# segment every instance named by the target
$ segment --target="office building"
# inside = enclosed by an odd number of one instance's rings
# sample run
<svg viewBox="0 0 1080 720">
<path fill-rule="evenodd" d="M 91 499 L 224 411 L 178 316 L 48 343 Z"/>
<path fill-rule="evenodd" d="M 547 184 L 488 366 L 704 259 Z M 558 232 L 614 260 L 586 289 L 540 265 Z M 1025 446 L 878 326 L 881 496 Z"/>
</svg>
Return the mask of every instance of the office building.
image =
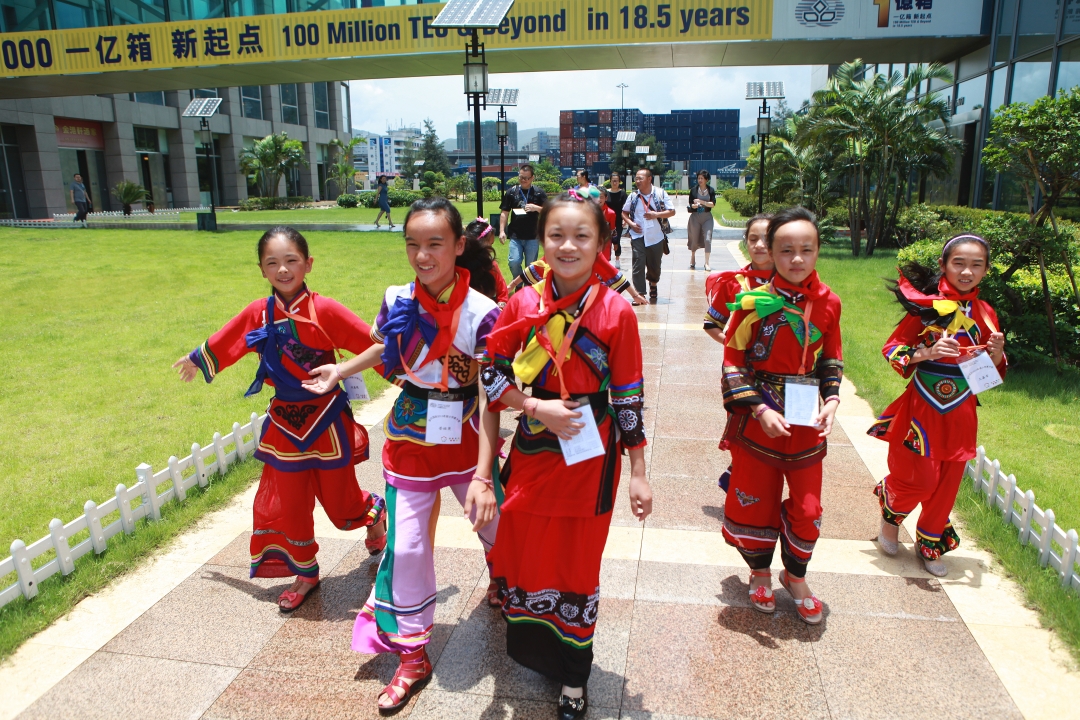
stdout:
<svg viewBox="0 0 1080 720">
<path fill-rule="evenodd" d="M 257 195 L 260 189 L 239 171 L 239 153 L 267 135 L 282 132 L 302 142 L 309 166 L 296 168 L 283 179 L 279 194 L 331 199 L 338 194 L 333 184 L 326 186 L 326 168 L 334 159 L 329 141 L 349 138 L 349 92 L 347 82 L 290 84 L 16 100 L 0 100 L 0 218 L 50 218 L 53 214 L 76 211 L 67 189 L 75 173 L 81 174 L 96 210 L 121 209 L 108 190 L 123 180 L 136 181 L 149 191 L 156 208 L 209 206 L 216 178 L 215 204 L 229 206 Z M 213 146 L 205 147 L 198 118 L 181 118 L 182 111 L 195 97 L 221 97 L 220 111 L 209 120 Z"/>
<path fill-rule="evenodd" d="M 498 152 L 499 148 L 498 139 L 496 132 L 496 120 L 481 121 L 481 152 Z M 457 133 L 456 150 L 472 152 L 475 148 L 473 122 L 468 120 L 457 124 Z M 506 146 L 506 151 L 515 151 L 518 147 L 517 121 L 509 120 L 509 133 Z"/>
<path fill-rule="evenodd" d="M 418 128 L 402 128 L 391 130 L 384 135 L 370 135 L 367 139 L 367 169 L 370 177 L 376 177 L 382 175 L 396 176 L 400 174 L 402 158 L 407 149 L 418 150 L 422 145 L 422 131 Z"/>
</svg>

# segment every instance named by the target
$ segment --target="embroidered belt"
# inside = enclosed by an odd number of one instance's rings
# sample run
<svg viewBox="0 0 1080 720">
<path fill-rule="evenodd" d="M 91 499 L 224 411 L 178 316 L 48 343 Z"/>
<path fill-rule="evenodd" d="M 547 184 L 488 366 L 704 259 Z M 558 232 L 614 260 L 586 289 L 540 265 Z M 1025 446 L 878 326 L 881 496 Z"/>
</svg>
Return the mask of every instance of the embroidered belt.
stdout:
<svg viewBox="0 0 1080 720">
<path fill-rule="evenodd" d="M 608 391 L 598 391 L 600 392 L 579 394 L 577 393 L 571 393 L 571 399 L 580 400 L 583 398 L 587 398 L 595 417 L 599 418 L 603 416 L 610 404 Z M 561 399 L 561 393 L 538 387 L 532 387 L 532 397 L 545 400 L 550 399 Z"/>
<path fill-rule="evenodd" d="M 781 385 L 789 380 L 796 381 L 808 379 L 816 380 L 818 376 L 811 374 L 806 374 L 802 375 L 796 374 L 776 374 L 758 370 L 754 370 L 753 373 L 756 379 L 776 385 Z"/>
<path fill-rule="evenodd" d="M 451 401 L 463 401 L 467 399 L 478 397 L 478 393 L 479 389 L 477 385 L 463 386 L 465 387 L 450 388 L 446 394 Z M 425 401 L 429 399 L 429 393 L 434 392 L 440 392 L 435 388 L 428 388 L 420 386 L 410 382 L 405 382 L 403 388 L 405 393 L 413 398 Z"/>
</svg>

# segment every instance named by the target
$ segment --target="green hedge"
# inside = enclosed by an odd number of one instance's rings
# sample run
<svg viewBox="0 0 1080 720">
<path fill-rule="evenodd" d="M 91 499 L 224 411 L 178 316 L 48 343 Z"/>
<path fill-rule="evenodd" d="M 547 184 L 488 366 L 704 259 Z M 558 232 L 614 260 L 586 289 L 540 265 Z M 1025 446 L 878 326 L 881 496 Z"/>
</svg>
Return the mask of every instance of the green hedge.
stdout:
<svg viewBox="0 0 1080 720">
<path fill-rule="evenodd" d="M 292 196 L 288 197 L 277 197 L 271 198 L 255 197 L 239 202 L 238 209 L 242 211 L 252 211 L 278 209 L 293 209 L 307 206 L 312 204 L 313 200 L 311 196 Z"/>
<path fill-rule="evenodd" d="M 388 199 L 391 207 L 407 207 L 417 200 L 426 196 L 423 193 L 410 190 L 388 189 Z M 378 191 L 363 191 L 356 195 L 359 206 L 370 208 L 375 208 L 379 205 L 377 201 L 378 195 Z"/>
<path fill-rule="evenodd" d="M 342 194 L 337 197 L 337 203 L 340 207 L 347 208 L 356 208 L 359 203 L 359 198 L 354 194 Z"/>
<path fill-rule="evenodd" d="M 991 268 L 980 286 L 980 297 L 993 306 L 1007 335 L 1007 351 L 1012 362 L 1042 362 L 1053 358 L 1052 348 L 1037 257 L 1032 253 L 1006 284 L 1002 279 L 1023 239 L 1035 232 L 1043 236 L 1047 276 L 1058 346 L 1064 361 L 1080 365 L 1080 311 L 1065 264 L 1064 252 L 1075 264 L 1078 252 L 1078 244 L 1072 226 L 1064 226 L 1061 236 L 1054 236 L 1049 228 L 1033 229 L 1025 216 L 1007 213 L 948 206 L 931 207 L 921 206 L 937 217 L 936 232 L 902 249 L 898 256 L 899 261 L 914 260 L 929 267 L 937 266 L 944 240 L 955 234 L 971 232 L 988 239 L 993 251 Z M 1006 286 L 1016 298 L 1016 302 L 1010 299 Z"/>
<path fill-rule="evenodd" d="M 756 195 L 744 189 L 729 188 L 722 191 L 721 195 L 731 206 L 734 210 L 744 217 L 750 218 L 758 212 L 758 200 Z M 789 206 L 779 203 L 769 202 L 763 204 L 763 211 L 767 213 L 775 213 Z"/>
</svg>

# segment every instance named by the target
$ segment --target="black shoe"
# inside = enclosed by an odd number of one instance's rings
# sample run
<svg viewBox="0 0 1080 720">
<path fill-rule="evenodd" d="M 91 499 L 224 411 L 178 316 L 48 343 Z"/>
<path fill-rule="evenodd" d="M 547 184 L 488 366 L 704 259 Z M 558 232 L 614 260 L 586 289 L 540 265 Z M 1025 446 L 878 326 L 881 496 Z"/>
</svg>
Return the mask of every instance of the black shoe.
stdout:
<svg viewBox="0 0 1080 720">
<path fill-rule="evenodd" d="M 587 689 L 581 698 L 571 698 L 565 695 L 560 696 L 557 708 L 559 720 L 578 720 L 586 714 L 588 706 Z"/>
</svg>

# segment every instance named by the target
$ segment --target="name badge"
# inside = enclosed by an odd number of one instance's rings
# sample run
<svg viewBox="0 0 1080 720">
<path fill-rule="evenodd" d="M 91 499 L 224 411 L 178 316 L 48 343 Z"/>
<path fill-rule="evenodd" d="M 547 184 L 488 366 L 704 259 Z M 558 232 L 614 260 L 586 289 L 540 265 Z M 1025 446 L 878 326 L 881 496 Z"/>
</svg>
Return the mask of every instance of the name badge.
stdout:
<svg viewBox="0 0 1080 720">
<path fill-rule="evenodd" d="M 988 353 L 981 349 L 968 359 L 959 363 L 959 367 L 973 393 L 977 394 L 1002 384 L 1003 380 Z"/>
<path fill-rule="evenodd" d="M 512 210 L 513 214 L 518 215 L 525 215 L 527 211 L 523 208 L 515 208 L 513 209 Z"/>
<path fill-rule="evenodd" d="M 425 437 L 427 443 L 438 445 L 457 445 L 461 443 L 462 433 L 463 401 L 459 400 L 451 400 L 449 395 L 443 393 L 433 392 L 428 395 Z"/>
<path fill-rule="evenodd" d="M 344 379 L 344 385 L 349 400 L 364 402 L 369 401 L 370 397 L 364 381 L 361 374 L 358 373 Z"/>
<path fill-rule="evenodd" d="M 568 440 L 558 438 L 564 457 L 564 461 L 568 466 L 603 455 L 606 451 L 598 430 L 591 406 L 587 398 L 577 398 L 580 404 L 576 410 L 582 414 L 580 420 L 584 425 L 577 433 Z"/>
<path fill-rule="evenodd" d="M 815 421 L 819 408 L 819 384 L 817 379 L 804 378 L 796 380 L 789 379 L 784 382 L 784 416 L 788 423 L 794 425 L 816 427 Z"/>
</svg>

